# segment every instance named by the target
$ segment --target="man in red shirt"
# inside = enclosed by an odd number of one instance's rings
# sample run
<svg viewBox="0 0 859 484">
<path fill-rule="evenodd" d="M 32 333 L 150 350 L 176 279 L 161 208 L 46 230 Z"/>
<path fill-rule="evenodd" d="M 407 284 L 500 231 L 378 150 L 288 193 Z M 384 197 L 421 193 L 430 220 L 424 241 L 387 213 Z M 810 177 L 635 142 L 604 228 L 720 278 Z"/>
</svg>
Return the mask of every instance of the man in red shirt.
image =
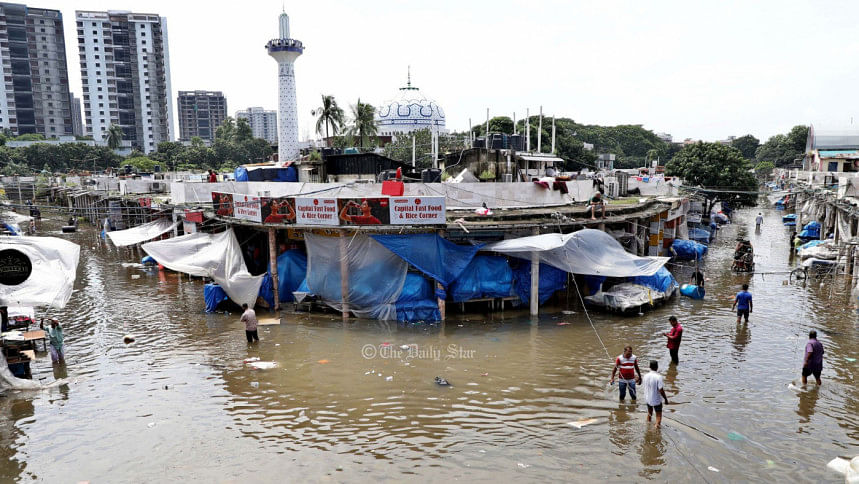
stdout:
<svg viewBox="0 0 859 484">
<path fill-rule="evenodd" d="M 619 369 L 619 385 L 620 401 L 624 403 L 627 387 L 633 404 L 636 400 L 636 383 L 641 383 L 641 373 L 637 361 L 637 357 L 633 355 L 631 346 L 625 346 L 623 354 L 619 355 L 616 359 L 610 383 L 614 383 L 616 374 Z M 637 372 L 638 377 L 634 376 Z"/>
<path fill-rule="evenodd" d="M 669 319 L 672 329 L 663 335 L 667 337 L 667 344 L 673 365 L 679 363 L 679 349 L 682 337 L 683 328 L 675 316 L 671 316 Z"/>
</svg>

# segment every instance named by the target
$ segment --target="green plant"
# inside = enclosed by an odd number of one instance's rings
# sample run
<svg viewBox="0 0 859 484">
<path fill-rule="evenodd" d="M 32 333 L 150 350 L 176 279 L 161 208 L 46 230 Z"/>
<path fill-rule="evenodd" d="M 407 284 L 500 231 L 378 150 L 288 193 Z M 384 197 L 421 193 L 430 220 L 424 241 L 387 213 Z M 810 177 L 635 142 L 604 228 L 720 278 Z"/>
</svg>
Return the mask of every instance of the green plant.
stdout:
<svg viewBox="0 0 859 484">
<path fill-rule="evenodd" d="M 478 178 L 482 180 L 490 180 L 495 178 L 495 175 L 493 171 L 489 170 L 484 170 L 479 174 Z"/>
</svg>

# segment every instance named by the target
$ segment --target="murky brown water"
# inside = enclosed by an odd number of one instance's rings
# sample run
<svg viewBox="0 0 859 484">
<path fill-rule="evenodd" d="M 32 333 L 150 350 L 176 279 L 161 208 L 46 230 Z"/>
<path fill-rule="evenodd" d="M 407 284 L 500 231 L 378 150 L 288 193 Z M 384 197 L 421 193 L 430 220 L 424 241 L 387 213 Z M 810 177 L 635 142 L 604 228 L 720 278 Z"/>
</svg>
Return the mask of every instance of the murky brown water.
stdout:
<svg viewBox="0 0 859 484">
<path fill-rule="evenodd" d="M 536 325 L 523 313 L 450 319 L 444 327 L 399 327 L 394 323 L 359 321 L 344 326 L 337 315 L 284 314 L 285 325 L 260 327 L 261 344 L 249 349 L 236 315 L 204 315 L 201 282 L 119 265 L 139 260 L 137 255 L 103 247 L 93 229 L 70 236 L 83 247 L 76 291 L 69 306 L 57 315 L 65 322 L 69 386 L 40 393 L 8 393 L 0 398 L 0 480 L 135 482 L 163 480 L 266 481 L 489 480 L 493 479 L 605 481 L 838 481 L 824 466 L 832 457 L 859 453 L 859 395 L 854 380 L 859 364 L 845 359 L 857 357 L 857 319 L 844 284 L 783 285 L 784 274 L 751 277 L 756 309 L 748 326 L 736 325 L 729 308 L 736 286 L 749 279 L 726 270 L 737 230 L 748 234 L 752 216 L 743 212 L 737 226 L 726 228 L 707 258 L 708 294 L 704 302 L 678 298 L 664 308 L 637 318 L 591 315 L 613 358 L 629 343 L 644 362 L 655 357 L 667 369 L 668 356 L 661 333 L 667 329 L 667 315 L 678 314 L 685 328 L 680 365 L 664 371 L 670 404 L 662 431 L 647 427 L 645 406 L 619 405 L 607 384 L 612 367 L 585 318 L 546 310 Z M 763 234 L 753 235 L 759 272 L 786 270 L 789 250 L 780 212 L 767 211 Z M 827 350 L 822 389 L 797 394 L 786 386 L 798 377 L 805 333 L 816 327 Z M 43 354 L 33 368 L 36 378 L 48 380 L 63 376 Z M 277 370 L 251 371 L 241 361 L 254 356 L 281 363 Z M 413 358 L 385 353 L 413 343 L 426 352 Z M 591 416 L 599 421 L 579 430 L 567 424 Z M 453 387 L 435 386 L 434 376 L 448 378 Z M 121 336 L 135 333 L 138 342 L 126 347 Z M 366 344 L 378 351 L 374 359 L 361 355 Z"/>
</svg>

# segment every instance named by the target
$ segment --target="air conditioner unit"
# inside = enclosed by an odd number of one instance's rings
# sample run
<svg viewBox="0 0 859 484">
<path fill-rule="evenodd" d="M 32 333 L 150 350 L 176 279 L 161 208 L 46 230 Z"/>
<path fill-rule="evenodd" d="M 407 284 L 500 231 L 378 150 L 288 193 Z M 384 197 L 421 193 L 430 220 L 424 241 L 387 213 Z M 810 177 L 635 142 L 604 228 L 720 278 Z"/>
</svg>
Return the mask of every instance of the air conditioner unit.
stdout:
<svg viewBox="0 0 859 484">
<path fill-rule="evenodd" d="M 610 198 L 619 198 L 619 185 L 616 181 L 612 181 L 605 184 L 606 195 Z"/>
<path fill-rule="evenodd" d="M 160 182 L 155 182 L 150 185 L 150 191 L 154 193 L 155 192 L 163 192 L 165 189 L 165 184 Z"/>
</svg>

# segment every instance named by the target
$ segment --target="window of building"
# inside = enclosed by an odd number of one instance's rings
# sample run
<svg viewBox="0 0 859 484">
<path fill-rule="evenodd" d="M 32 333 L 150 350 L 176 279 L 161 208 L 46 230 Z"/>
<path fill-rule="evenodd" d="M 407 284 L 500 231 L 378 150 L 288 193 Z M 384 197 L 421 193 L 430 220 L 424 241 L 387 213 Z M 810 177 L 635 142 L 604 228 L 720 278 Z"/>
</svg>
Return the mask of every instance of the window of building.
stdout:
<svg viewBox="0 0 859 484">
<path fill-rule="evenodd" d="M 104 111 L 100 111 L 100 115 L 104 115 Z"/>
<path fill-rule="evenodd" d="M 93 35 L 97 35 L 98 34 L 97 30 L 93 30 L 92 33 Z"/>
</svg>

